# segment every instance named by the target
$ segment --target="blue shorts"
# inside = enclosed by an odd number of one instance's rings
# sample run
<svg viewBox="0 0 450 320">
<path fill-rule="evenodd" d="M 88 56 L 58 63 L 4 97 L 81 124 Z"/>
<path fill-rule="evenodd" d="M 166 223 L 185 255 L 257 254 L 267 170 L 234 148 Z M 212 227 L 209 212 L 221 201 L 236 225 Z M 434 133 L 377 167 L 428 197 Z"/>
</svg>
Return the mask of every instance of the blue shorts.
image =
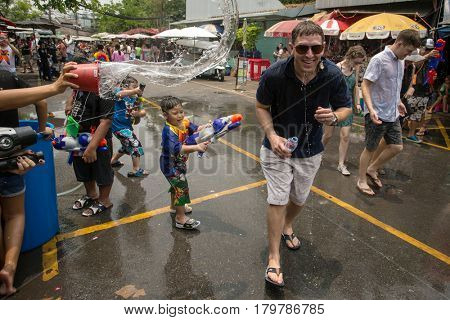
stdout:
<svg viewBox="0 0 450 320">
<path fill-rule="evenodd" d="M 0 197 L 14 197 L 23 194 L 25 191 L 25 186 L 24 177 L 21 175 L 14 174 L 10 173 L 0 173 Z"/>
</svg>

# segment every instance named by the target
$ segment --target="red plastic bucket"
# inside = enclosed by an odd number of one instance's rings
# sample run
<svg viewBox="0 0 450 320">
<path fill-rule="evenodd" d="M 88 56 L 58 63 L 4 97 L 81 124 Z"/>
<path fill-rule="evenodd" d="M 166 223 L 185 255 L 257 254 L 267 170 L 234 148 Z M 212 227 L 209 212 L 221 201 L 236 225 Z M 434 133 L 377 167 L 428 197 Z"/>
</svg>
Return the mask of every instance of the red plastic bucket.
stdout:
<svg viewBox="0 0 450 320">
<path fill-rule="evenodd" d="M 79 90 L 84 91 L 93 92 L 97 94 L 99 93 L 99 81 L 100 77 L 99 72 L 99 65 L 95 63 L 92 64 L 80 64 L 76 65 L 76 69 L 70 71 L 70 73 L 78 74 L 78 78 L 69 79 L 71 80 L 69 81 L 79 86 Z"/>
</svg>

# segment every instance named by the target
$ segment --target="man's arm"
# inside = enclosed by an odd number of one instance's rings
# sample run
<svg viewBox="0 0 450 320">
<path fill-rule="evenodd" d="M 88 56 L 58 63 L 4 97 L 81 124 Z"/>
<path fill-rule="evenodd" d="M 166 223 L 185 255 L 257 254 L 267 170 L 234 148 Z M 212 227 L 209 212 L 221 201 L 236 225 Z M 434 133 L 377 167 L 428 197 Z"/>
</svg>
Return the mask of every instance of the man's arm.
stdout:
<svg viewBox="0 0 450 320">
<path fill-rule="evenodd" d="M 269 110 L 269 106 L 264 105 L 257 101 L 256 104 L 256 116 L 259 123 L 263 129 L 267 138 L 269 141 L 273 152 L 282 158 L 287 158 L 291 156 L 291 154 L 285 145 L 287 140 L 284 138 L 279 136 L 274 129 L 272 116 Z"/>
<path fill-rule="evenodd" d="M 378 119 L 378 116 L 376 112 L 373 107 L 373 103 L 371 97 L 371 88 L 372 82 L 366 79 L 363 79 L 362 86 L 362 93 L 365 104 L 370 114 L 371 120 L 376 124 L 380 124 L 383 122 Z"/>
<path fill-rule="evenodd" d="M 46 98 L 52 96 L 62 93 L 69 87 L 75 89 L 79 87 L 72 83 L 68 82 L 69 79 L 78 78 L 78 75 L 70 73 L 68 71 L 76 69 L 75 63 L 69 63 L 64 66 L 62 75 L 54 83 L 47 85 L 38 87 L 19 89 L 4 90 L 0 91 L 0 111 L 24 107 Z"/>
</svg>

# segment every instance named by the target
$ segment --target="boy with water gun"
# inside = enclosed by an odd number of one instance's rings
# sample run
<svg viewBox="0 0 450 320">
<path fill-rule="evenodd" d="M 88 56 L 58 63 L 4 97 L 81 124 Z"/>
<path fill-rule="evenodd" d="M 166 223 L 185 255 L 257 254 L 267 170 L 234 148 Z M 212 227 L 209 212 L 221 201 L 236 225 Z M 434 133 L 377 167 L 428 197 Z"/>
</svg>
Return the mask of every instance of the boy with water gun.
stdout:
<svg viewBox="0 0 450 320">
<path fill-rule="evenodd" d="M 118 160 L 125 154 L 130 155 L 132 159 L 133 170 L 128 173 L 128 177 L 142 177 L 147 176 L 150 172 L 140 167 L 140 159 L 144 154 L 144 150 L 141 143 L 137 137 L 133 130 L 133 125 L 138 123 L 142 117 L 146 117 L 146 113 L 142 105 L 141 98 L 145 85 L 138 86 L 138 81 L 132 77 L 127 77 L 123 82 L 121 88 L 117 88 L 115 93 L 117 98 L 115 102 L 113 123 L 112 124 L 112 130 L 115 136 L 121 143 L 121 147 L 111 160 L 111 166 L 116 167 L 120 167 L 124 164 Z"/>
</svg>

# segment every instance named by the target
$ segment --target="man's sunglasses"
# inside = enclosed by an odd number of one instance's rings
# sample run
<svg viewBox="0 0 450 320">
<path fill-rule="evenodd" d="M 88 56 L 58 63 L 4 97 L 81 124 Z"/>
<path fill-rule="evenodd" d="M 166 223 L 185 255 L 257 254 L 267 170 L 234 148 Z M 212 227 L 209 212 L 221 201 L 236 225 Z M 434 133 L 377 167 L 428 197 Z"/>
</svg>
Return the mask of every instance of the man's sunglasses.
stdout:
<svg viewBox="0 0 450 320">
<path fill-rule="evenodd" d="M 323 51 L 324 47 L 323 45 L 316 45 L 310 46 L 304 45 L 298 44 L 300 45 L 295 46 L 295 49 L 298 54 L 306 54 L 311 48 L 312 53 L 315 54 L 319 54 Z"/>
</svg>

